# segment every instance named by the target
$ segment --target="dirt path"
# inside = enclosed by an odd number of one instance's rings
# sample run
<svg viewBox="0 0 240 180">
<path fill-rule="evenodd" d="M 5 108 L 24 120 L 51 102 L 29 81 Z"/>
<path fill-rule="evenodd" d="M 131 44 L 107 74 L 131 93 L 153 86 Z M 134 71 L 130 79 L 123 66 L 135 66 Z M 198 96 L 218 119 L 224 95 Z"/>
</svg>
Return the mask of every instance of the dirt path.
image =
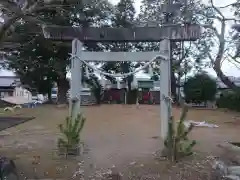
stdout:
<svg viewBox="0 0 240 180">
<path fill-rule="evenodd" d="M 152 154 L 157 148 L 161 147 L 161 141 L 151 138 L 160 135 L 160 127 L 159 125 L 160 121 L 156 121 L 156 118 L 145 116 L 148 114 L 148 110 L 144 110 L 146 114 L 142 114 L 142 109 L 137 109 L 134 107 L 126 106 L 128 107 L 120 106 L 114 108 L 106 106 L 100 109 L 93 110 L 94 113 L 88 114 L 89 120 L 86 126 L 84 133 L 84 138 L 87 144 L 91 149 L 91 157 L 94 162 L 98 162 L 97 164 L 100 166 L 110 166 L 114 165 L 118 166 L 127 162 L 129 163 L 140 157 Z M 102 113 L 105 114 L 103 119 L 100 119 L 98 115 Z"/>
<path fill-rule="evenodd" d="M 161 169 L 161 171 L 153 174 L 158 178 L 157 174 L 163 171 L 167 171 L 166 164 L 163 165 L 154 159 L 153 153 L 162 148 L 162 142 L 159 137 L 160 131 L 160 121 L 159 106 L 151 106 L 145 105 L 138 108 L 134 106 L 122 105 L 104 105 L 99 106 L 84 107 L 83 112 L 87 119 L 86 127 L 85 127 L 82 138 L 86 146 L 84 157 L 67 160 L 57 156 L 56 142 L 59 135 L 57 125 L 63 121 L 68 112 L 68 109 L 58 109 L 52 106 L 45 106 L 34 109 L 22 109 L 21 116 L 35 116 L 36 119 L 7 130 L 0 132 L 1 153 L 8 156 L 15 158 L 20 171 L 24 172 L 24 176 L 31 178 L 36 174 L 40 178 L 62 178 L 69 179 L 76 168 L 78 163 L 82 162 L 83 169 L 85 170 L 85 179 L 90 179 L 88 175 L 101 168 L 107 169 L 116 166 L 115 170 L 125 173 L 135 168 L 142 172 L 146 172 L 150 169 L 154 171 Z M 220 128 L 196 128 L 192 134 L 192 138 L 196 139 L 198 143 L 195 151 L 206 153 L 210 155 L 218 155 L 221 151 L 215 146 L 221 142 L 238 140 L 239 135 L 238 131 L 239 125 L 224 122 L 240 120 L 240 118 L 237 113 L 206 110 L 190 110 L 188 116 L 188 120 L 207 121 L 218 124 Z M 33 156 L 41 156 L 40 165 L 37 165 L 38 173 L 34 173 Z M 180 114 L 180 109 L 174 109 L 175 120 Z M 124 179 L 129 179 L 128 174 Z"/>
</svg>

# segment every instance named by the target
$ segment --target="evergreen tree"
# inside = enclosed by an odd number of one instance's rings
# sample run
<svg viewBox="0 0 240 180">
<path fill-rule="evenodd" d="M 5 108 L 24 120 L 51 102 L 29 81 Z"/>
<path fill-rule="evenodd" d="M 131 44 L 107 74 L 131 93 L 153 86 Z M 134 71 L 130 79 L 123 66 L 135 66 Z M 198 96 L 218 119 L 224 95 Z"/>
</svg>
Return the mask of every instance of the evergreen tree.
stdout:
<svg viewBox="0 0 240 180">
<path fill-rule="evenodd" d="M 142 0 L 142 2 L 140 8 L 140 13 L 138 17 L 139 21 L 138 24 L 143 25 L 153 25 L 155 26 L 158 25 L 156 24 L 161 25 L 163 20 L 163 16 L 159 14 L 161 12 L 161 8 L 162 0 Z"/>
<path fill-rule="evenodd" d="M 115 10 L 115 12 L 112 19 L 112 27 L 123 27 L 130 28 L 134 26 L 133 21 L 134 23 L 136 12 L 134 6 L 134 2 L 131 0 L 120 0 L 120 2 L 116 5 Z M 112 71 L 116 73 L 127 73 L 132 71 L 134 67 L 133 63 L 131 62 L 123 62 L 120 58 L 118 62 L 108 62 L 103 65 L 103 69 L 109 72 Z M 132 51 L 134 47 L 132 43 L 113 43 L 109 49 L 112 51 Z M 128 87 L 128 94 L 131 90 L 132 89 L 131 84 L 133 80 L 133 76 L 130 76 L 123 79 L 127 83 Z M 111 78 L 108 77 L 111 81 L 116 81 Z M 128 95 L 127 98 L 128 100 L 130 97 L 130 95 Z"/>
<path fill-rule="evenodd" d="M 190 63 L 191 47 L 189 43 L 177 42 L 171 42 L 171 78 L 171 92 L 174 97 L 178 97 L 177 96 L 176 88 L 180 86 L 180 84 L 176 80 L 182 77 L 178 77 L 179 73 L 178 73 L 180 69 L 184 69 L 187 63 L 187 67 L 190 67 Z M 162 9 L 162 4 L 166 1 L 162 0 L 161 1 L 155 0 L 143 0 L 140 9 L 140 13 L 138 17 L 137 18 L 137 24 L 141 25 L 142 26 L 159 26 L 164 25 L 165 21 L 166 13 L 164 13 Z M 167 23 L 174 24 L 178 24 L 185 23 L 186 19 L 185 16 L 187 16 L 184 8 L 179 8 L 179 11 L 173 12 L 175 13 L 171 15 L 170 22 Z M 151 43 L 140 43 L 137 48 L 143 51 L 159 51 L 160 45 L 160 43 L 153 42 Z M 160 74 L 160 72 L 159 68 L 153 68 L 155 74 Z M 160 66 L 159 62 L 154 62 L 157 66 L 158 67 Z M 190 15 L 190 11 L 189 9 L 188 16 L 188 17 L 192 18 Z M 187 70 L 190 68 L 186 68 L 185 70 Z M 184 3 L 183 6 L 184 7 Z"/>
<path fill-rule="evenodd" d="M 211 77 L 204 73 L 200 74 L 196 74 L 195 76 L 191 77 L 185 82 L 184 87 L 184 92 L 186 101 L 189 102 L 200 103 L 214 100 L 217 90 L 217 85 L 216 80 L 212 79 Z"/>
<path fill-rule="evenodd" d="M 68 60 L 71 49 L 68 43 L 62 42 L 55 42 L 47 40 L 43 37 L 41 26 L 37 26 L 27 21 L 19 22 L 14 33 L 11 38 L 11 41 L 22 43 L 22 46 L 17 49 L 15 53 L 11 52 L 9 59 L 8 68 L 17 72 L 24 81 L 29 83 L 32 85 L 37 83 L 36 78 L 39 82 L 42 79 L 51 79 L 51 82 L 56 82 L 58 87 L 58 103 L 64 103 L 68 100 L 66 95 L 69 88 L 69 83 L 66 76 L 70 61 Z M 84 4 L 80 3 L 76 4 L 65 4 L 63 10 L 59 10 L 58 8 L 47 10 L 38 14 L 38 18 L 40 22 L 44 22 L 48 24 L 54 24 L 62 26 L 71 26 L 75 25 L 79 26 L 82 25 L 86 27 L 88 26 L 99 25 L 103 24 L 104 20 L 108 19 L 112 6 L 106 0 L 102 0 L 99 5 L 99 1 L 93 0 L 88 4 Z M 85 46 L 89 49 L 98 49 L 97 43 L 85 43 Z"/>
</svg>

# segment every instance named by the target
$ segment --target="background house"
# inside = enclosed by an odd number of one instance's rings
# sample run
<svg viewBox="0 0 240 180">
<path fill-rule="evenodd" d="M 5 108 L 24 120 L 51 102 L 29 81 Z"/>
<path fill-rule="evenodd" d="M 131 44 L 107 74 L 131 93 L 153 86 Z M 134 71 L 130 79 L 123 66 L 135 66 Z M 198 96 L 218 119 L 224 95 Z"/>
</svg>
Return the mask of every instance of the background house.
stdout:
<svg viewBox="0 0 240 180">
<path fill-rule="evenodd" d="M 13 96 L 14 90 L 20 81 L 20 79 L 15 76 L 0 76 L 0 98 L 8 97 L 9 96 Z"/>
<path fill-rule="evenodd" d="M 160 102 L 160 81 L 152 81 L 151 78 L 150 74 L 141 72 L 135 75 L 139 90 L 139 99 L 140 101 L 143 95 L 143 94 L 148 92 L 149 91 L 150 91 L 154 100 L 154 103 L 159 104 Z M 20 80 L 12 71 L 8 71 L 1 69 L 0 70 L 0 98 L 6 97 L 15 95 L 14 94 L 14 89 L 18 86 L 20 85 L 20 86 L 25 89 L 29 89 L 28 88 L 21 85 L 20 81 Z M 127 85 L 123 81 L 119 81 L 119 83 L 112 83 L 108 80 L 103 77 L 99 76 L 100 79 L 103 86 L 105 90 L 104 97 L 105 95 L 104 100 L 107 101 L 109 100 L 109 94 L 121 94 L 117 97 L 120 97 L 122 103 L 125 103 L 126 99 L 126 93 Z M 89 104 L 93 104 L 94 99 L 92 96 L 91 91 L 87 85 L 83 83 L 83 89 L 81 93 L 83 104 L 88 104 L 88 102 L 92 102 Z M 218 97 L 221 93 L 222 91 L 230 89 L 218 79 L 216 77 L 216 79 L 218 86 L 218 92 L 216 96 Z M 236 85 L 240 86 L 240 77 L 229 77 Z M 55 99 L 57 98 L 57 89 L 56 87 L 52 89 L 52 98 Z M 184 97 L 183 90 L 182 86 L 177 92 L 180 92 L 183 97 Z M 33 99 L 36 99 L 37 95 L 31 90 Z M 68 91 L 68 95 L 69 97 L 69 93 Z"/>
<path fill-rule="evenodd" d="M 21 85 L 20 79 L 18 77 L 14 76 L 0 76 L 0 107 L 4 107 L 13 105 L 14 104 L 24 104 L 24 102 L 31 102 L 32 100 L 32 93 L 30 92 L 29 87 L 28 87 Z"/>
</svg>

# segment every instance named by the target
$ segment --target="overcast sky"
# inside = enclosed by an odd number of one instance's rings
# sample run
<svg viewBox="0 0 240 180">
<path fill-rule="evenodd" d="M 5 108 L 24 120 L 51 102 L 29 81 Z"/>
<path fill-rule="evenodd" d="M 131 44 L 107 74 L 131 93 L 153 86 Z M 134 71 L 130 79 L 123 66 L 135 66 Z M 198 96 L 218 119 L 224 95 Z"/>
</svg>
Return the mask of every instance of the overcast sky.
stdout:
<svg viewBox="0 0 240 180">
<path fill-rule="evenodd" d="M 240 70 L 232 64 L 226 61 L 225 61 L 222 66 L 222 69 L 225 74 L 229 76 L 233 76 L 238 77 L 240 76 Z M 234 2 L 234 0 L 213 0 L 215 5 L 218 6 L 223 6 Z M 141 11 L 140 10 L 141 0 L 135 0 L 135 7 L 137 12 Z M 13 73 L 8 71 L 2 70 L 0 70 L 0 76 L 5 75 L 13 75 Z M 231 16 L 232 14 L 230 10 L 229 9 L 225 9 L 223 12 L 225 16 Z M 207 69 L 208 72 L 212 75 L 216 76 L 215 72 L 211 69 Z M 108 0 L 114 4 L 118 3 L 120 1 L 118 0 Z M 207 0 L 202 0 L 207 3 L 209 1 Z M 137 75 L 140 76 L 141 76 L 142 73 L 141 73 Z"/>
</svg>

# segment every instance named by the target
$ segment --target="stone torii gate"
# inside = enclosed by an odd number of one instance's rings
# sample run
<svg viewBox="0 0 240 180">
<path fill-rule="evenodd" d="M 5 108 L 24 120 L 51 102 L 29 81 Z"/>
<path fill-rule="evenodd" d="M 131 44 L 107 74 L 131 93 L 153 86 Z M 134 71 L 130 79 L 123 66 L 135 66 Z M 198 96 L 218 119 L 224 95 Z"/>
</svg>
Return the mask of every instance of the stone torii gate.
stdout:
<svg viewBox="0 0 240 180">
<path fill-rule="evenodd" d="M 147 27 L 125 28 L 109 28 L 105 27 L 101 28 L 87 27 L 89 28 L 79 27 L 46 26 L 43 27 L 43 31 L 45 38 L 49 39 L 65 41 L 72 41 L 72 54 L 73 56 L 71 60 L 71 98 L 76 100 L 76 105 L 70 104 L 70 110 L 72 107 L 75 113 L 73 116 L 76 116 L 80 111 L 80 102 L 81 80 L 81 74 L 82 62 L 86 63 L 88 61 L 145 61 L 148 59 L 154 58 L 158 60 L 161 59 L 160 69 L 161 73 L 160 80 L 161 115 L 161 134 L 162 138 L 166 138 L 168 126 L 168 121 L 171 115 L 171 101 L 166 101 L 166 97 L 171 97 L 171 78 L 170 74 L 171 70 L 170 59 L 170 41 L 194 41 L 200 37 L 200 26 L 196 25 L 188 25 L 183 26 L 179 25 L 170 25 L 159 27 Z M 82 51 L 82 42 L 160 42 L 160 52 L 86 52 Z"/>
</svg>

